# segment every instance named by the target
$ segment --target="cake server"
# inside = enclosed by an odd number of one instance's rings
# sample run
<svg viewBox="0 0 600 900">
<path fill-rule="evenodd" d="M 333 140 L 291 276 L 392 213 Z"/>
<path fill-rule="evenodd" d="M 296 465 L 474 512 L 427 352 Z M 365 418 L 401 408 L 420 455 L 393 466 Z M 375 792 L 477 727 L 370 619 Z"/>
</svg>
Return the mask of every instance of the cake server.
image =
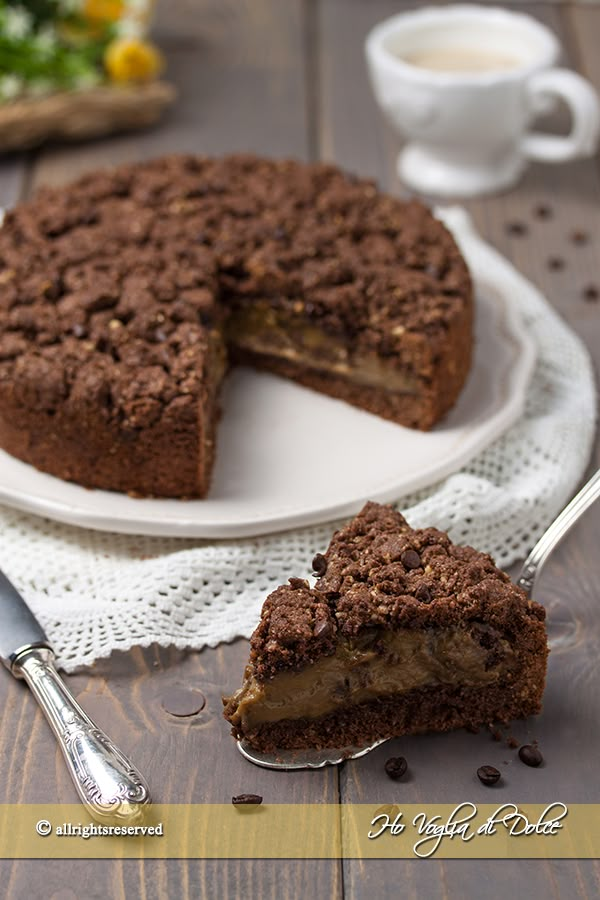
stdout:
<svg viewBox="0 0 600 900">
<path fill-rule="evenodd" d="M 150 800 L 148 787 L 139 772 L 99 727 L 83 711 L 59 676 L 54 664 L 54 655 L 45 633 L 22 597 L 5 575 L 0 570 L 0 657 L 9 670 L 16 678 L 25 680 L 40 706 L 57 739 L 78 794 L 89 813 L 98 821 L 117 820 L 130 822 L 138 818 Z"/>
<path fill-rule="evenodd" d="M 600 495 L 600 468 L 549 526 L 535 545 L 526 559 L 515 583 L 530 596 L 542 567 L 551 553 L 574 524 Z M 283 750 L 276 753 L 263 753 L 254 749 L 244 740 L 236 742 L 240 753 L 251 763 L 264 768 L 286 770 L 319 768 L 364 756 L 390 738 L 384 738 L 376 741 L 367 747 L 327 748 L 320 750 Z"/>
</svg>

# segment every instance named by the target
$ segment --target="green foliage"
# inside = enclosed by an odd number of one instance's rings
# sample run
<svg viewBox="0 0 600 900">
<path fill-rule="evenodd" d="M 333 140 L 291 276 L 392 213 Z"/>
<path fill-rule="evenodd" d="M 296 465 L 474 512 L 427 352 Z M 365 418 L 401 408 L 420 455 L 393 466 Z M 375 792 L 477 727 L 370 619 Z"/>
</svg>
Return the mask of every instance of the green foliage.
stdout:
<svg viewBox="0 0 600 900">
<path fill-rule="evenodd" d="M 102 58 L 106 46 L 115 33 L 112 25 L 97 27 L 91 32 L 84 21 L 77 15 L 76 4 L 63 0 L 30 0 L 24 3 L 13 0 L 0 0 L 0 103 L 22 95 L 39 95 L 53 91 L 89 87 L 102 79 Z"/>
<path fill-rule="evenodd" d="M 57 20 L 64 11 L 65 5 L 60 3 L 59 0 L 6 0 L 5 5 L 15 8 L 21 7 L 25 8 L 32 18 L 35 25 L 39 25 Z"/>
</svg>

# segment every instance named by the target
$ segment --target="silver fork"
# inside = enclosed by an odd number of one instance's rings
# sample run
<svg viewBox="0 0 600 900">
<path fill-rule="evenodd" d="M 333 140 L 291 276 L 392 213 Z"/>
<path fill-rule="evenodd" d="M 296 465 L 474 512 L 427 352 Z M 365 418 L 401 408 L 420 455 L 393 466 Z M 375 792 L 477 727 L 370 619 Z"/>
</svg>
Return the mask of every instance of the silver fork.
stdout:
<svg viewBox="0 0 600 900">
<path fill-rule="evenodd" d="M 546 560 L 574 524 L 600 495 L 600 469 L 596 472 L 545 531 L 533 548 L 524 563 L 516 582 L 530 597 L 537 579 Z M 389 739 L 380 739 L 366 747 L 329 748 L 321 750 L 283 750 L 277 753 L 262 753 L 255 750 L 244 740 L 237 742 L 238 749 L 243 756 L 252 763 L 265 768 L 283 770 L 319 768 L 364 756 Z"/>
</svg>

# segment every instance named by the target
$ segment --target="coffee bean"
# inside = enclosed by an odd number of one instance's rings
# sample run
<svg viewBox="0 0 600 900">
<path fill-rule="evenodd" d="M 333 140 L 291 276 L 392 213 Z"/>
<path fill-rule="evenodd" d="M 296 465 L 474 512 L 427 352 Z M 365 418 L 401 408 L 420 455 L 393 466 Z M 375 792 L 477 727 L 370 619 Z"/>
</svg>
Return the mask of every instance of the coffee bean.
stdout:
<svg viewBox="0 0 600 900">
<path fill-rule="evenodd" d="M 534 209 L 534 213 L 537 218 L 544 220 L 552 218 L 553 214 L 553 209 L 549 206 L 544 204 L 540 204 Z"/>
<path fill-rule="evenodd" d="M 565 266 L 565 261 L 560 257 L 550 257 L 547 262 L 548 268 L 553 271 L 558 271 L 562 270 Z"/>
<path fill-rule="evenodd" d="M 600 291 L 595 285 L 591 284 L 584 288 L 583 292 L 583 296 L 586 301 L 591 302 L 596 302 L 600 295 Z"/>
<path fill-rule="evenodd" d="M 521 761 L 525 764 L 531 767 L 539 767 L 543 761 L 543 757 L 537 746 L 531 745 L 523 745 L 519 750 L 518 754 Z"/>
<path fill-rule="evenodd" d="M 523 223 L 519 221 L 514 221 L 507 223 L 506 228 L 507 233 L 514 236 L 522 236 L 526 235 L 528 231 L 527 226 Z"/>
<path fill-rule="evenodd" d="M 419 585 L 415 593 L 416 599 L 424 603 L 430 603 L 433 598 L 430 589 L 425 585 Z"/>
<path fill-rule="evenodd" d="M 495 785 L 499 781 L 501 774 L 499 770 L 492 766 L 488 765 L 484 765 L 477 769 L 477 775 L 482 784 L 489 786 Z"/>
<path fill-rule="evenodd" d="M 387 760 L 385 764 L 385 770 L 387 775 L 394 780 L 399 780 L 404 776 L 407 770 L 407 760 L 403 757 L 392 757 Z"/>
<path fill-rule="evenodd" d="M 323 619 L 316 622 L 313 633 L 315 638 L 322 639 L 326 639 L 332 635 L 333 629 L 330 621 Z"/>
<path fill-rule="evenodd" d="M 261 804 L 263 800 L 262 796 L 255 794 L 242 794 L 232 797 L 232 805 L 257 805 Z"/>
<path fill-rule="evenodd" d="M 326 574 L 327 566 L 327 560 L 323 554 L 317 553 L 314 557 L 312 563 L 312 568 L 316 575 L 321 577 Z"/>
<path fill-rule="evenodd" d="M 416 551 L 412 549 L 408 549 L 403 552 L 400 557 L 401 561 L 405 568 L 410 569 L 414 569 L 418 568 L 422 565 L 420 556 Z"/>
<path fill-rule="evenodd" d="M 589 235 L 584 231 L 579 228 L 571 233 L 570 237 L 572 242 L 577 245 L 584 245 L 588 243 L 589 239 Z"/>
</svg>

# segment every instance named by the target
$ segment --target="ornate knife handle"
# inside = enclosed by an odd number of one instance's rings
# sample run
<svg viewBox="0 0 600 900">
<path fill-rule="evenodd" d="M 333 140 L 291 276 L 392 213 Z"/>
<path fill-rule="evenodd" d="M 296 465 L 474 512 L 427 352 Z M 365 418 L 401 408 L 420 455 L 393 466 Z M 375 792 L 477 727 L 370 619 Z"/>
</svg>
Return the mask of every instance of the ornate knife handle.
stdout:
<svg viewBox="0 0 600 900">
<path fill-rule="evenodd" d="M 99 821 L 115 820 L 131 822 L 141 816 L 144 806 L 150 802 L 149 790 L 141 775 L 124 755 L 84 712 L 69 691 L 57 672 L 52 651 L 44 646 L 25 648 L 12 662 L 12 671 L 16 676 L 24 678 L 43 711 L 56 737 L 81 800 L 91 815 Z"/>
</svg>

